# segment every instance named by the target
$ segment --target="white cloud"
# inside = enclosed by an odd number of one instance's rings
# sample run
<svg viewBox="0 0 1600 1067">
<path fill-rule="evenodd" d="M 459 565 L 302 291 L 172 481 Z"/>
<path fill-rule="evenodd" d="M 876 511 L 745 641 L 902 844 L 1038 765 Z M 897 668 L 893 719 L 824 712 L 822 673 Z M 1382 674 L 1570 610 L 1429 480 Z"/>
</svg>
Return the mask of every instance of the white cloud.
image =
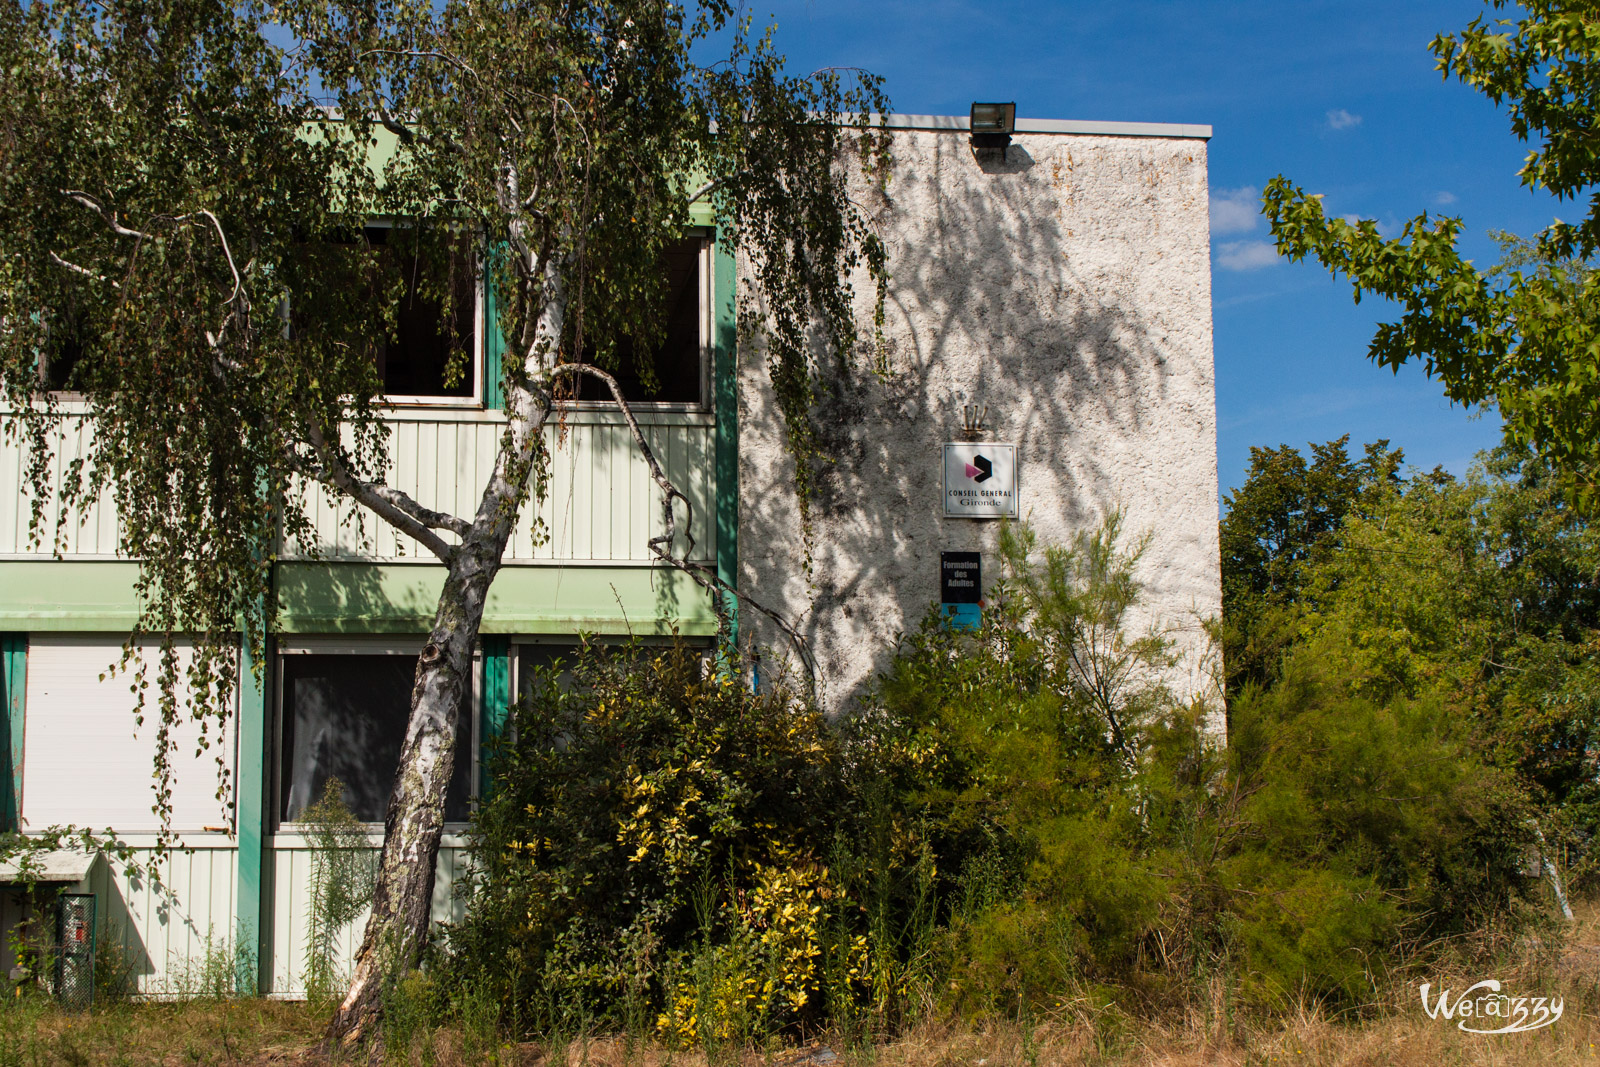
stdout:
<svg viewBox="0 0 1600 1067">
<path fill-rule="evenodd" d="M 1385 219 L 1369 219 L 1368 217 L 1353 213 L 1341 216 L 1342 220 L 1352 226 L 1358 226 L 1365 221 L 1372 221 L 1379 236 L 1386 238 L 1393 238 L 1399 234 L 1403 224 L 1392 214 Z"/>
<path fill-rule="evenodd" d="M 1456 203 L 1458 198 L 1451 191 L 1440 191 L 1434 198 L 1435 205 L 1442 207 Z"/>
<path fill-rule="evenodd" d="M 1342 108 L 1329 110 L 1326 114 L 1328 126 L 1334 130 L 1341 130 L 1355 126 L 1360 125 L 1362 121 L 1362 117 Z"/>
<path fill-rule="evenodd" d="M 1255 229 L 1260 219 L 1259 190 L 1251 185 L 1237 188 L 1214 190 L 1210 193 L 1209 202 L 1210 232 L 1214 236 L 1249 232 Z"/>
<path fill-rule="evenodd" d="M 1250 271 L 1273 265 L 1279 258 L 1273 243 L 1259 240 L 1221 243 L 1217 248 L 1214 261 L 1221 269 L 1233 271 Z"/>
</svg>

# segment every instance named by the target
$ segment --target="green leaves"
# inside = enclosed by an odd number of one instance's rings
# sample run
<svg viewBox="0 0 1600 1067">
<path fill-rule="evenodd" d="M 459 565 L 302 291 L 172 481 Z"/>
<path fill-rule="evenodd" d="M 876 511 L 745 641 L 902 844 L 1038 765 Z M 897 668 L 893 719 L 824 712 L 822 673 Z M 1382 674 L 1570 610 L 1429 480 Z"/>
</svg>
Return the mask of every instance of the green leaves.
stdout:
<svg viewBox="0 0 1600 1067">
<path fill-rule="evenodd" d="M 808 418 L 817 380 L 857 348 L 852 277 L 883 288 L 883 249 L 847 190 L 888 166 L 886 133 L 869 131 L 867 115 L 888 111 L 877 79 L 831 72 L 790 76 L 769 35 L 754 37 L 723 0 L 691 8 L 652 0 L 338 1 L 55 0 L 0 5 L 0 388 L 8 431 L 29 438 L 35 531 L 41 538 L 60 400 L 40 396 L 40 355 L 77 351 L 70 373 L 93 427 L 86 466 L 59 487 L 67 509 L 112 492 L 122 524 L 122 552 L 141 561 L 142 630 L 196 636 L 205 694 L 230 692 L 239 631 L 259 656 L 274 614 L 270 559 L 311 530 L 299 482 L 344 467 L 341 492 L 388 470 L 374 350 L 396 328 L 395 299 L 411 292 L 460 310 L 459 276 L 380 263 L 353 239 L 374 219 L 483 253 L 507 351 L 502 385 L 531 426 L 552 404 L 551 366 L 589 354 L 613 365 L 627 337 L 646 350 L 665 322 L 662 250 L 684 236 L 696 194 L 714 205 L 718 242 L 746 257 L 756 286 L 740 294 L 741 333 L 764 350 L 799 463 L 802 502 L 817 453 Z M 505 477 L 485 510 L 500 545 L 537 480 L 539 433 L 503 440 Z M 715 34 L 729 40 L 726 60 L 700 61 Z M 471 337 L 454 337 L 458 358 L 472 350 Z"/>
<path fill-rule="evenodd" d="M 1368 351 L 1376 363 L 1395 368 L 1415 358 L 1444 384 L 1446 396 L 1467 406 L 1496 405 L 1503 417 L 1508 441 L 1530 445 L 1560 468 L 1575 501 L 1588 510 L 1600 505 L 1595 478 L 1600 466 L 1600 357 L 1600 283 L 1582 268 L 1600 247 L 1600 201 L 1592 198 L 1587 216 L 1577 225 L 1555 222 L 1535 238 L 1532 260 L 1555 269 L 1479 271 L 1455 249 L 1462 221 L 1421 215 L 1406 224 L 1398 238 L 1384 239 L 1370 220 L 1354 224 L 1325 217 L 1320 201 L 1280 176 L 1268 184 L 1263 200 L 1280 252 L 1296 260 L 1309 256 L 1350 280 L 1357 301 L 1366 293 L 1387 297 L 1402 306 L 1400 320 L 1380 326 Z M 1600 106 L 1600 23 L 1589 4 L 1539 0 L 1519 6 L 1520 20 L 1493 22 L 1478 17 L 1459 35 L 1441 35 L 1431 45 L 1442 70 L 1508 108 L 1513 134 L 1534 144 L 1520 173 L 1525 184 L 1574 200 L 1600 182 L 1600 154 L 1592 135 Z M 1494 10 L 1510 7 L 1502 0 L 1493 0 Z"/>
</svg>

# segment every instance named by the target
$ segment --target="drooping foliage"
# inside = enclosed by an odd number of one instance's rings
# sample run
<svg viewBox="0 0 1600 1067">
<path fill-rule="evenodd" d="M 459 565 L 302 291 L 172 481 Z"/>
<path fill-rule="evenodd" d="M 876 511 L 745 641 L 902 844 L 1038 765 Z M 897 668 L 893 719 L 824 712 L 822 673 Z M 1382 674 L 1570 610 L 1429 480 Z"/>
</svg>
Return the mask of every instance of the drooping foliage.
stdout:
<svg viewBox="0 0 1600 1067">
<path fill-rule="evenodd" d="M 853 166 L 876 173 L 888 165 L 886 141 L 866 128 L 867 115 L 888 111 L 876 80 L 864 74 L 788 75 L 772 43 L 723 0 L 687 6 L 651 0 L 510 0 L 499 3 L 15 0 L 0 6 L 0 382 L 7 432 L 27 439 L 35 537 L 50 545 L 46 501 L 59 494 L 63 525 L 74 507 L 109 492 L 118 509 L 121 551 L 140 561 L 141 631 L 194 636 L 196 652 L 186 668 L 169 653 L 154 670 L 163 726 L 187 711 L 171 705 L 176 675 L 185 669 L 201 715 L 224 716 L 236 686 L 238 631 L 257 655 L 274 610 L 270 569 L 283 544 L 310 549 L 304 485 L 356 499 L 444 558 L 470 524 L 517 512 L 537 484 L 539 434 L 528 432 L 570 381 L 552 368 L 581 357 L 613 370 L 625 351 L 645 351 L 663 327 L 662 249 L 682 236 L 696 198 L 713 206 L 719 242 L 747 257 L 755 287 L 740 296 L 744 332 L 763 343 L 803 477 L 816 453 L 806 420 L 820 351 L 845 359 L 856 347 L 851 275 L 861 266 L 882 285 L 882 248 L 844 192 Z M 501 393 L 523 422 L 503 441 L 505 479 L 487 487 L 480 515 L 444 517 L 389 490 L 377 360 L 403 294 L 418 293 L 448 310 L 464 301 L 462 270 L 490 286 L 505 344 Z M 93 420 L 87 451 L 54 486 L 57 415 L 79 403 Z M 471 335 L 455 332 L 449 378 L 467 373 Z M 368 226 L 377 221 L 394 237 L 380 255 Z M 727 56 L 705 62 L 720 41 Z"/>
<path fill-rule="evenodd" d="M 1529 445 L 1560 474 L 1579 505 L 1592 510 L 1600 501 L 1595 479 L 1600 467 L 1600 375 L 1596 375 L 1600 280 L 1586 268 L 1600 247 L 1600 200 L 1592 195 L 1600 178 L 1600 156 L 1591 133 L 1600 103 L 1600 14 L 1585 0 L 1495 0 L 1459 34 L 1440 35 L 1430 45 L 1444 77 L 1457 79 L 1508 110 L 1513 134 L 1532 146 L 1519 173 L 1524 184 L 1563 199 L 1589 198 L 1585 216 L 1578 223 L 1555 222 L 1533 239 L 1539 268 L 1479 269 L 1457 251 L 1462 219 L 1421 215 L 1405 224 L 1399 237 L 1385 238 L 1371 219 L 1353 223 L 1326 213 L 1320 200 L 1281 175 L 1266 186 L 1263 205 L 1281 253 L 1297 260 L 1309 256 L 1350 280 L 1357 300 L 1368 294 L 1394 300 L 1402 310 L 1397 320 L 1380 326 L 1368 350 L 1375 363 L 1396 369 L 1414 358 L 1443 383 L 1446 395 L 1465 406 L 1494 405 L 1502 416 L 1508 441 Z"/>
</svg>

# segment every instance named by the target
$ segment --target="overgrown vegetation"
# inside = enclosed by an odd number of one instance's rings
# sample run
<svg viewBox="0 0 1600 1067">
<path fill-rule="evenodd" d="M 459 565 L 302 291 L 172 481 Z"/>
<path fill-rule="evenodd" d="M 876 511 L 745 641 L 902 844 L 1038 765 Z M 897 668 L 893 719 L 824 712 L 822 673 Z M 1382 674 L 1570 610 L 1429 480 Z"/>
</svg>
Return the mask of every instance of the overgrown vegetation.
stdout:
<svg viewBox="0 0 1600 1067">
<path fill-rule="evenodd" d="M 1162 684 L 1173 653 L 1161 630 L 1136 628 L 1140 541 L 1114 518 L 1068 545 L 1039 547 L 1025 529 L 1006 529 L 999 544 L 1004 570 L 977 633 L 947 630 L 934 615 L 904 640 L 893 667 L 857 712 L 830 723 L 781 686 L 753 694 L 728 664 L 686 647 L 591 648 L 540 677 L 515 714 L 515 737 L 491 761 L 493 785 L 473 827 L 478 868 L 466 923 L 452 931 L 434 970 L 442 1003 L 486 990 L 503 1026 L 528 1034 L 585 1028 L 649 1034 L 673 1047 L 726 1048 L 829 1029 L 855 1040 L 878 1039 L 936 1017 L 1040 1019 L 1070 1003 L 1128 1018 L 1185 1018 L 1222 991 L 1231 1012 L 1279 1011 L 1312 1002 L 1337 1011 L 1369 1010 L 1430 950 L 1490 924 L 1509 929 L 1534 917 L 1538 867 L 1529 860 L 1540 799 L 1521 766 L 1484 746 L 1441 689 L 1373 685 L 1373 673 L 1347 670 L 1351 655 L 1377 653 L 1334 624 L 1334 606 L 1363 587 L 1339 549 L 1355 516 L 1347 502 L 1292 565 L 1268 553 L 1280 590 L 1269 607 L 1287 636 L 1231 700 L 1232 745 L 1221 744 L 1222 709 L 1213 700 L 1180 700 Z M 1355 473 L 1336 444 L 1324 464 L 1355 493 L 1443 491 L 1440 477 L 1401 481 L 1397 455 L 1377 448 Z"/>
<path fill-rule="evenodd" d="M 364 825 L 359 822 L 343 799 L 343 783 L 333 776 L 326 781 L 322 796 L 301 813 L 298 820 L 311 848 L 310 896 L 305 920 L 305 972 L 302 983 L 308 998 L 318 1002 L 332 999 L 344 988 L 345 978 L 336 967 L 334 939 L 369 906 L 375 881 L 375 857 Z"/>
<path fill-rule="evenodd" d="M 864 1048 L 943 1026 L 1008 1035 L 1019 1064 L 1112 1057 L 1165 1033 L 1218 1050 L 1263 1048 L 1264 1034 L 1303 1044 L 1330 1017 L 1385 1027 L 1415 999 L 1410 983 L 1440 974 L 1508 974 L 1547 992 L 1561 933 L 1541 876 L 1546 864 L 1591 885 L 1596 540 L 1530 456 L 1497 452 L 1466 478 L 1404 471 L 1400 454 L 1379 443 L 1353 461 L 1339 440 L 1304 458 L 1291 450 L 1261 451 L 1225 522 L 1225 653 L 1236 657 L 1226 711 L 1207 694 L 1181 699 L 1165 686 L 1175 655 L 1167 634 L 1140 621 L 1139 538 L 1113 518 L 1067 545 L 1041 546 L 1021 527 L 1001 531 L 1001 571 L 978 632 L 949 630 L 930 614 L 859 709 L 831 722 L 782 684 L 753 692 L 737 663 L 691 644 L 592 646 L 535 676 L 514 713 L 511 737 L 488 755 L 491 783 L 472 825 L 474 864 L 466 921 L 447 930 L 423 968 L 388 975 L 377 1047 L 393 1062 L 515 1062 L 534 1045 L 557 1059 L 595 1034 L 623 1034 L 622 1059 L 640 1056 L 640 1042 L 724 1064 L 745 1049 L 826 1034 L 838 1046 Z M 333 791 L 323 799 L 320 885 L 328 924 L 360 903 L 365 874 L 335 867 L 363 853 Z"/>
</svg>

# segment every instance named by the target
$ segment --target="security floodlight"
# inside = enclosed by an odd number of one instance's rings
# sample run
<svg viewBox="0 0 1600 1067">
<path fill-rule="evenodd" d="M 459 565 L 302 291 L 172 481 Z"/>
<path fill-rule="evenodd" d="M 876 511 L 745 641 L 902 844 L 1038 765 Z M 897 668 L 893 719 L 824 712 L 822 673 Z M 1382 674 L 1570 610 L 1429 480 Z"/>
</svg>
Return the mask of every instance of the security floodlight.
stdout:
<svg viewBox="0 0 1600 1067">
<path fill-rule="evenodd" d="M 974 102 L 971 106 L 969 127 L 971 132 L 971 143 L 974 148 L 993 148 L 1004 149 L 1009 145 L 1011 136 L 1015 129 L 1015 102 L 989 103 Z"/>
</svg>

